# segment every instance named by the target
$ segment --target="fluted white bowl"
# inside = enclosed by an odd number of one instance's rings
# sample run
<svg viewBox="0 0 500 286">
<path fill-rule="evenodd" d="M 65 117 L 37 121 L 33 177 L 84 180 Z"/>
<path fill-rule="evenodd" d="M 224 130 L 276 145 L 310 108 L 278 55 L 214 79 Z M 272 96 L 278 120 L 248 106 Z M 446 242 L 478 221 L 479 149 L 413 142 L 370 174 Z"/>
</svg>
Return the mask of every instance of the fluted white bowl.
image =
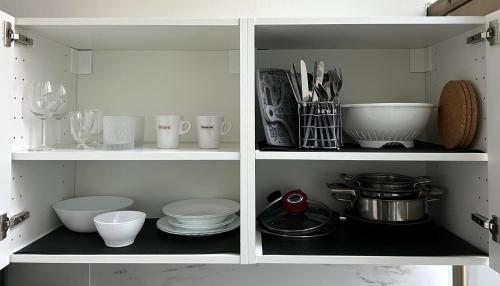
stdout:
<svg viewBox="0 0 500 286">
<path fill-rule="evenodd" d="M 114 212 L 110 212 L 99 215 L 94 218 L 94 222 L 98 232 L 108 247 L 124 247 L 133 244 L 136 237 L 144 225 L 146 214 L 138 211 L 116 211 Z"/>
<path fill-rule="evenodd" d="M 374 103 L 370 104 L 348 104 L 342 105 L 342 129 L 363 147 L 374 148 L 379 148 L 389 145 L 401 144 L 408 148 L 414 147 L 414 140 L 425 128 L 432 114 L 432 104 L 422 103 Z"/>
</svg>

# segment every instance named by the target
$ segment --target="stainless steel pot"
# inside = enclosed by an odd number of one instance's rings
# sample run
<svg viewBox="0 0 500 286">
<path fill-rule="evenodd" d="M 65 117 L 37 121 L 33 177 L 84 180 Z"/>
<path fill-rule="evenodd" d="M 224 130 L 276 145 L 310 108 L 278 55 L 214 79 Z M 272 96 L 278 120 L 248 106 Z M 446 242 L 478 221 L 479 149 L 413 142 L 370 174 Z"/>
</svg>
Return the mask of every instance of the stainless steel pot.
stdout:
<svg viewBox="0 0 500 286">
<path fill-rule="evenodd" d="M 354 183 L 356 186 L 369 189 L 389 191 L 391 190 L 395 191 L 402 190 L 409 190 L 418 188 L 420 186 L 431 183 L 433 181 L 428 177 L 423 176 L 417 177 L 411 177 L 403 175 L 386 173 L 366 173 L 357 175 L 345 174 L 341 174 L 342 178 L 348 182 Z"/>
<path fill-rule="evenodd" d="M 333 198 L 338 201 L 348 202 L 350 204 L 350 208 L 361 217 L 369 220 L 385 222 L 407 222 L 419 220 L 425 218 L 426 214 L 427 204 L 440 199 L 439 195 L 422 195 L 414 199 L 396 199 L 374 198 L 358 196 L 356 190 L 344 188 L 339 188 L 338 183 L 336 188 L 330 188 Z M 329 183 L 329 187 L 333 187 L 333 185 Z"/>
</svg>

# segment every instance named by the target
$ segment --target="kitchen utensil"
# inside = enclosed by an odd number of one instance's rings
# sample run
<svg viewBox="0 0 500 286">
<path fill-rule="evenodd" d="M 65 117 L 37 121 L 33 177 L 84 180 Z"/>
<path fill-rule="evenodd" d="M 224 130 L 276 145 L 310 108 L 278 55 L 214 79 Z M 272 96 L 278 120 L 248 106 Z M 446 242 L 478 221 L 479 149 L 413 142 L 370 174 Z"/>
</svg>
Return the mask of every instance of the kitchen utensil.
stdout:
<svg viewBox="0 0 500 286">
<path fill-rule="evenodd" d="M 308 76 L 307 69 L 305 62 L 302 60 L 300 61 L 301 75 L 300 73 L 301 78 L 302 98 L 302 102 L 306 102 L 310 101 L 309 92 Z"/>
<path fill-rule="evenodd" d="M 401 144 L 407 148 L 412 148 L 414 145 L 414 140 L 423 130 L 426 126 L 431 116 L 433 104 L 421 103 L 373 103 L 371 104 L 348 104 L 342 105 L 342 113 L 343 129 L 363 147 L 374 148 L 380 148 L 384 146 L 389 146 L 397 144 Z"/>
<path fill-rule="evenodd" d="M 216 224 L 222 222 L 229 216 L 239 211 L 240 205 L 238 202 L 226 199 L 209 198 L 205 199 L 191 199 L 178 201 L 165 205 L 162 210 L 165 215 L 175 218 L 178 221 L 183 224 L 192 225 L 201 225 Z"/>
<path fill-rule="evenodd" d="M 144 224 L 146 216 L 145 212 L 133 211 L 117 211 L 100 214 L 93 219 L 98 232 L 108 247 L 124 247 L 133 244 L 136 237 L 142 228 Z"/>
<path fill-rule="evenodd" d="M 45 151 L 52 149 L 46 145 L 46 120 L 50 117 L 63 105 L 66 95 L 56 91 L 52 82 L 48 81 L 44 82 L 38 81 L 33 81 L 27 85 L 26 92 L 28 99 L 28 105 L 30 110 L 35 116 L 41 120 L 40 146 L 34 148 L 30 148 L 30 151 Z"/>
<path fill-rule="evenodd" d="M 297 70 L 295 64 L 292 64 L 293 74 L 295 78 L 299 92 L 299 97 L 303 97 L 302 93 L 302 89 L 301 78 L 297 72 Z M 299 101 L 302 102 L 302 100 Z"/>
<path fill-rule="evenodd" d="M 299 86 L 294 75 L 293 74 L 293 69 L 291 69 L 290 72 L 287 73 L 288 78 L 290 82 L 291 88 L 292 86 L 292 91 L 297 102 L 297 103 L 301 103 L 302 102 L 301 98 L 301 94 Z"/>
<path fill-rule="evenodd" d="M 105 196 L 92 196 L 88 197 L 81 197 L 65 200 L 55 203 L 52 207 L 64 225 L 69 229 L 73 231 L 86 233 L 91 232 L 95 232 L 96 230 L 93 220 L 94 217 L 100 214 L 108 212 L 127 209 L 132 205 L 134 201 L 128 198 L 123 197 Z"/>
<path fill-rule="evenodd" d="M 73 111 L 69 112 L 70 124 L 73 137 L 77 143 L 76 149 L 86 149 L 90 147 L 89 144 L 92 136 L 92 132 L 94 128 L 95 124 L 96 117 L 98 116 L 98 110 L 83 110 L 81 111 Z"/>
<path fill-rule="evenodd" d="M 179 139 L 180 135 L 187 134 L 191 129 L 192 125 L 190 121 L 183 121 L 182 116 L 176 115 L 156 115 L 156 123 L 155 130 L 156 128 L 157 146 L 159 148 L 177 148 L 179 143 Z"/>
<path fill-rule="evenodd" d="M 206 116 L 205 115 L 197 116 L 197 126 L 198 142 L 199 148 L 204 149 L 215 149 L 220 148 L 220 137 L 228 134 L 232 130 L 232 126 L 231 122 L 225 121 L 222 116 L 214 116 L 210 115 Z"/>
<path fill-rule="evenodd" d="M 240 225 L 240 219 L 238 216 L 230 223 L 217 228 L 209 229 L 188 229 L 174 226 L 170 224 L 168 216 L 161 218 L 157 221 L 157 228 L 162 231 L 171 234 L 185 236 L 201 237 L 214 235 L 228 232 L 238 228 Z"/>
<path fill-rule="evenodd" d="M 111 150 L 120 150 L 133 149 L 134 147 L 135 136 L 136 120 L 135 116 L 104 116 L 103 121 L 103 143 L 105 148 Z"/>
<path fill-rule="evenodd" d="M 307 199 L 307 195 L 299 190 L 295 190 L 287 193 L 273 200 L 257 218 L 262 228 L 272 233 L 283 235 L 297 236 L 310 234 L 320 230 L 332 219 L 332 213 L 329 207 L 320 202 Z"/>
<path fill-rule="evenodd" d="M 134 146 L 135 148 L 139 148 L 143 146 L 144 142 L 144 133 L 145 121 L 145 117 L 143 116 L 134 116 L 136 123 L 135 127 L 134 142 Z"/>
<path fill-rule="evenodd" d="M 180 223 L 177 219 L 170 217 L 166 216 L 168 217 L 168 221 L 171 225 L 182 228 L 194 230 L 197 230 L 212 229 L 221 227 L 231 223 L 238 217 L 235 213 L 225 218 L 222 222 L 214 224 L 206 224 L 198 225 L 200 224 L 195 225 L 187 224 Z"/>
<path fill-rule="evenodd" d="M 363 218 L 375 221 L 392 222 L 406 222 L 420 220 L 426 216 L 426 207 L 429 202 L 435 201 L 440 199 L 439 196 L 435 196 L 431 195 L 427 196 L 422 196 L 411 199 L 400 199 L 396 198 L 392 199 L 380 198 L 375 198 L 359 196 L 355 190 L 337 189 L 330 189 L 333 198 L 336 200 L 349 203 L 349 208 L 353 210 L 353 212 Z"/>
<path fill-rule="evenodd" d="M 470 101 L 467 88 L 465 88 L 460 81 L 448 81 L 442 90 L 439 102 L 438 117 L 438 125 L 440 141 L 447 149 L 459 148 L 464 141 L 464 138 L 468 138 L 467 128 L 468 124 L 470 129 L 471 118 L 468 114 L 468 101 Z"/>
<path fill-rule="evenodd" d="M 344 214 L 344 216 L 348 221 L 357 223 L 361 223 L 365 227 L 373 226 L 378 227 L 388 226 L 389 227 L 406 227 L 417 226 L 425 224 L 430 222 L 430 217 L 427 215 L 420 219 L 411 221 L 376 221 L 369 219 L 364 218 L 360 216 L 356 213 L 351 211 L 352 210 L 347 210 Z"/>
<path fill-rule="evenodd" d="M 429 184 L 433 181 L 430 177 L 422 176 L 416 177 L 412 177 L 398 174 L 386 173 L 365 173 L 354 175 L 344 173 L 340 175 L 344 180 L 352 182 L 356 184 L 357 186 L 371 189 L 388 191 L 409 190 L 415 189 L 417 186 L 422 185 Z"/>
</svg>

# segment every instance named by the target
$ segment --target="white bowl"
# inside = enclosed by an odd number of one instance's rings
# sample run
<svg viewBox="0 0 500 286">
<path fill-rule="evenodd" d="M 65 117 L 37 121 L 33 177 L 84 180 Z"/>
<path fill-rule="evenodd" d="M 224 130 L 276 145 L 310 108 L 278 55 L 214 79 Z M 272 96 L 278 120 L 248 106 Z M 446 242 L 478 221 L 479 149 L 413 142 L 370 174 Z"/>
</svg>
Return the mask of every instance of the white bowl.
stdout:
<svg viewBox="0 0 500 286">
<path fill-rule="evenodd" d="M 124 197 L 102 196 L 92 196 L 88 197 L 82 197 L 65 200 L 53 204 L 53 208 L 64 225 L 69 229 L 73 231 L 87 233 L 96 231 L 96 228 L 93 222 L 93 218 L 98 215 L 107 212 L 126 209 L 133 204 L 133 200 Z"/>
<path fill-rule="evenodd" d="M 193 199 L 177 201 L 164 206 L 162 210 L 165 215 L 175 218 L 179 223 L 187 225 L 213 225 L 222 222 L 229 216 L 239 211 L 240 204 L 236 201 L 225 199 L 219 199 L 215 198 L 213 199 Z"/>
<path fill-rule="evenodd" d="M 348 104 L 342 105 L 342 129 L 363 147 L 374 148 L 380 148 L 386 145 L 402 144 L 407 148 L 412 148 L 414 145 L 414 140 L 425 128 L 431 116 L 433 104 L 424 103 L 376 103 L 372 104 Z"/>
<path fill-rule="evenodd" d="M 98 232 L 108 247 L 124 247 L 133 244 L 138 233 L 139 233 L 145 222 L 146 214 L 138 211 L 117 211 L 100 214 L 93 219 Z"/>
</svg>

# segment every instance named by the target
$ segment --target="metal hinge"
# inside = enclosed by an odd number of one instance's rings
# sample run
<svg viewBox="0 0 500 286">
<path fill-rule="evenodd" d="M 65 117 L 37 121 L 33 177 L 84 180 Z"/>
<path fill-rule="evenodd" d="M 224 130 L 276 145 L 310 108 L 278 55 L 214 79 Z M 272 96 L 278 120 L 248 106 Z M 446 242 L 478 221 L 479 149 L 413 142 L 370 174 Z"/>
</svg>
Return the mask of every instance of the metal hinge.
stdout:
<svg viewBox="0 0 500 286">
<path fill-rule="evenodd" d="M 473 213 L 471 216 L 472 220 L 484 228 L 489 230 L 492 236 L 492 240 L 498 243 L 500 243 L 500 234 L 499 230 L 500 222 L 500 218 L 496 216 L 492 216 L 492 220 L 477 213 Z"/>
<path fill-rule="evenodd" d="M 5 47 L 11 47 L 13 41 L 14 42 L 19 43 L 25 45 L 33 45 L 33 39 L 18 33 L 15 33 L 12 28 L 12 24 L 11 23 L 7 21 L 3 21 L 3 43 Z"/>
<path fill-rule="evenodd" d="M 23 222 L 29 218 L 30 216 L 30 212 L 28 211 L 24 211 L 9 218 L 6 213 L 0 215 L 0 240 L 1 240 L 5 239 L 7 235 L 7 231 L 12 227 L 17 225 Z"/>
<path fill-rule="evenodd" d="M 480 42 L 486 40 L 489 42 L 490 46 L 493 46 L 498 44 L 498 20 L 494 20 L 489 23 L 489 25 L 488 29 L 484 32 L 483 32 L 467 37 L 467 41 L 466 39 L 467 44 L 472 44 Z"/>
</svg>

